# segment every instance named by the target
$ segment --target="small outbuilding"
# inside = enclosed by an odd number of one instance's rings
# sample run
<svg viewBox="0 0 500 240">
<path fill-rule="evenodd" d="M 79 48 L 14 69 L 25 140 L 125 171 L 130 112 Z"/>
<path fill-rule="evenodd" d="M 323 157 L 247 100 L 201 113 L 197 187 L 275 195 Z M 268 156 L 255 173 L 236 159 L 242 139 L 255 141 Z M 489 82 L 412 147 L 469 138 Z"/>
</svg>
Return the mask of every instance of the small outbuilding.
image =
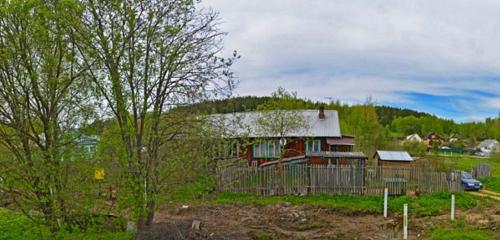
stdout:
<svg viewBox="0 0 500 240">
<path fill-rule="evenodd" d="M 414 160 L 407 151 L 383 151 L 379 150 L 375 153 L 374 158 L 377 162 L 378 167 L 379 166 L 390 167 L 407 167 L 412 166 Z"/>
</svg>

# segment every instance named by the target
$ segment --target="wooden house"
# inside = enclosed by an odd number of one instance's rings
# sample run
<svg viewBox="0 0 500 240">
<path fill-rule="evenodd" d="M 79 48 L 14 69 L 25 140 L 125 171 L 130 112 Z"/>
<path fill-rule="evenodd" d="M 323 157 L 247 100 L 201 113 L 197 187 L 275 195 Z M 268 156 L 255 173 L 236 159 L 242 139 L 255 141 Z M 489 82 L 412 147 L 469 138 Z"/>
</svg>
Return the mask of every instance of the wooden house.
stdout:
<svg viewBox="0 0 500 240">
<path fill-rule="evenodd" d="M 374 158 L 377 162 L 377 165 L 383 167 L 410 167 L 414 164 L 414 159 L 412 158 L 408 152 L 402 151 L 380 151 L 380 150 L 375 153 Z"/>
<path fill-rule="evenodd" d="M 300 114 L 307 123 L 308 127 L 306 128 L 288 132 L 284 138 L 267 133 L 259 132 L 256 120 L 261 116 L 259 112 L 248 112 L 210 115 L 210 119 L 220 127 L 224 128 L 224 132 L 232 133 L 226 138 L 231 138 L 236 142 L 230 145 L 235 149 L 231 151 L 234 157 L 246 160 L 249 165 L 258 166 L 268 166 L 276 164 L 279 162 L 285 164 L 314 164 L 344 166 L 348 165 L 359 166 L 364 166 L 367 158 L 363 153 L 352 151 L 356 140 L 351 136 L 346 136 L 341 134 L 338 114 L 336 110 L 296 110 L 296 114 Z M 284 148 L 283 159 L 280 150 L 284 143 Z"/>
<path fill-rule="evenodd" d="M 438 134 L 434 133 L 430 133 L 425 137 L 423 142 L 427 145 L 431 147 L 432 146 L 442 146 L 446 143 L 446 139 L 442 136 Z"/>
</svg>

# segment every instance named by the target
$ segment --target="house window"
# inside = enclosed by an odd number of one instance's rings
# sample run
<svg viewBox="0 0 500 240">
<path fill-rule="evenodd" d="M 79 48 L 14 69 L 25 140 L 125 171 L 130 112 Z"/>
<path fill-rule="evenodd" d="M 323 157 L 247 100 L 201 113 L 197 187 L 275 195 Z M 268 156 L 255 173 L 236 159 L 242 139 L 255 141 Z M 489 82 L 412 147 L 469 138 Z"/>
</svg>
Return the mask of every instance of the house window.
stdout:
<svg viewBox="0 0 500 240">
<path fill-rule="evenodd" d="M 280 155 L 280 148 L 279 141 L 275 140 L 271 140 L 271 141 L 258 142 L 254 144 L 253 145 L 253 157 L 256 158 L 278 158 Z"/>
<path fill-rule="evenodd" d="M 306 143 L 306 153 L 317 153 L 321 152 L 321 141 L 317 139 L 315 140 L 307 140 Z"/>
<path fill-rule="evenodd" d="M 330 147 L 330 151 L 336 152 L 340 152 L 341 151 L 341 147 L 338 145 L 331 145 Z"/>
<path fill-rule="evenodd" d="M 353 151 L 353 147 L 348 145 L 330 145 L 330 151 L 335 152 L 351 152 Z"/>
</svg>

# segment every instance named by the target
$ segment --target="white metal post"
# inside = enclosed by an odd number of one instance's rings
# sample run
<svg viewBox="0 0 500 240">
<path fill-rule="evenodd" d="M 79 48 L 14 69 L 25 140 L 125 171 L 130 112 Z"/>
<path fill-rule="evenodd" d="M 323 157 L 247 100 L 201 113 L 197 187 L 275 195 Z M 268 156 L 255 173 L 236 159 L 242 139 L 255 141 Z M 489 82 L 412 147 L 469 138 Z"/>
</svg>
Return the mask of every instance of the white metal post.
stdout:
<svg viewBox="0 0 500 240">
<path fill-rule="evenodd" d="M 388 214 L 388 188 L 384 188 L 384 218 L 387 218 Z"/>
<path fill-rule="evenodd" d="M 454 221 L 455 219 L 455 196 L 453 193 L 451 196 L 451 220 Z"/>
<path fill-rule="evenodd" d="M 403 226 L 404 224 L 403 229 L 403 239 L 408 239 L 408 204 L 404 204 L 404 211 Z"/>
</svg>

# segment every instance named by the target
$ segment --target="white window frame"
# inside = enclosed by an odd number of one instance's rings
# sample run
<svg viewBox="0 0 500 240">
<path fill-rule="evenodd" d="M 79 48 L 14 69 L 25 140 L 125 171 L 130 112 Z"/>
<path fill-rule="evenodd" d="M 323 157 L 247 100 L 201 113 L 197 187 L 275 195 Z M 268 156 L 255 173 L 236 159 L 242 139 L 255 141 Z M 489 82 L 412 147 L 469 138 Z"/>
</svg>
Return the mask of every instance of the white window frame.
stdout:
<svg viewBox="0 0 500 240">
<path fill-rule="evenodd" d="M 312 140 L 306 140 L 306 153 L 317 153 L 321 152 L 321 140 L 319 139 L 314 139 Z"/>
<path fill-rule="evenodd" d="M 280 156 L 280 145 L 278 140 L 269 140 L 267 141 L 260 141 L 253 144 L 253 157 L 256 158 L 279 158 Z"/>
</svg>

